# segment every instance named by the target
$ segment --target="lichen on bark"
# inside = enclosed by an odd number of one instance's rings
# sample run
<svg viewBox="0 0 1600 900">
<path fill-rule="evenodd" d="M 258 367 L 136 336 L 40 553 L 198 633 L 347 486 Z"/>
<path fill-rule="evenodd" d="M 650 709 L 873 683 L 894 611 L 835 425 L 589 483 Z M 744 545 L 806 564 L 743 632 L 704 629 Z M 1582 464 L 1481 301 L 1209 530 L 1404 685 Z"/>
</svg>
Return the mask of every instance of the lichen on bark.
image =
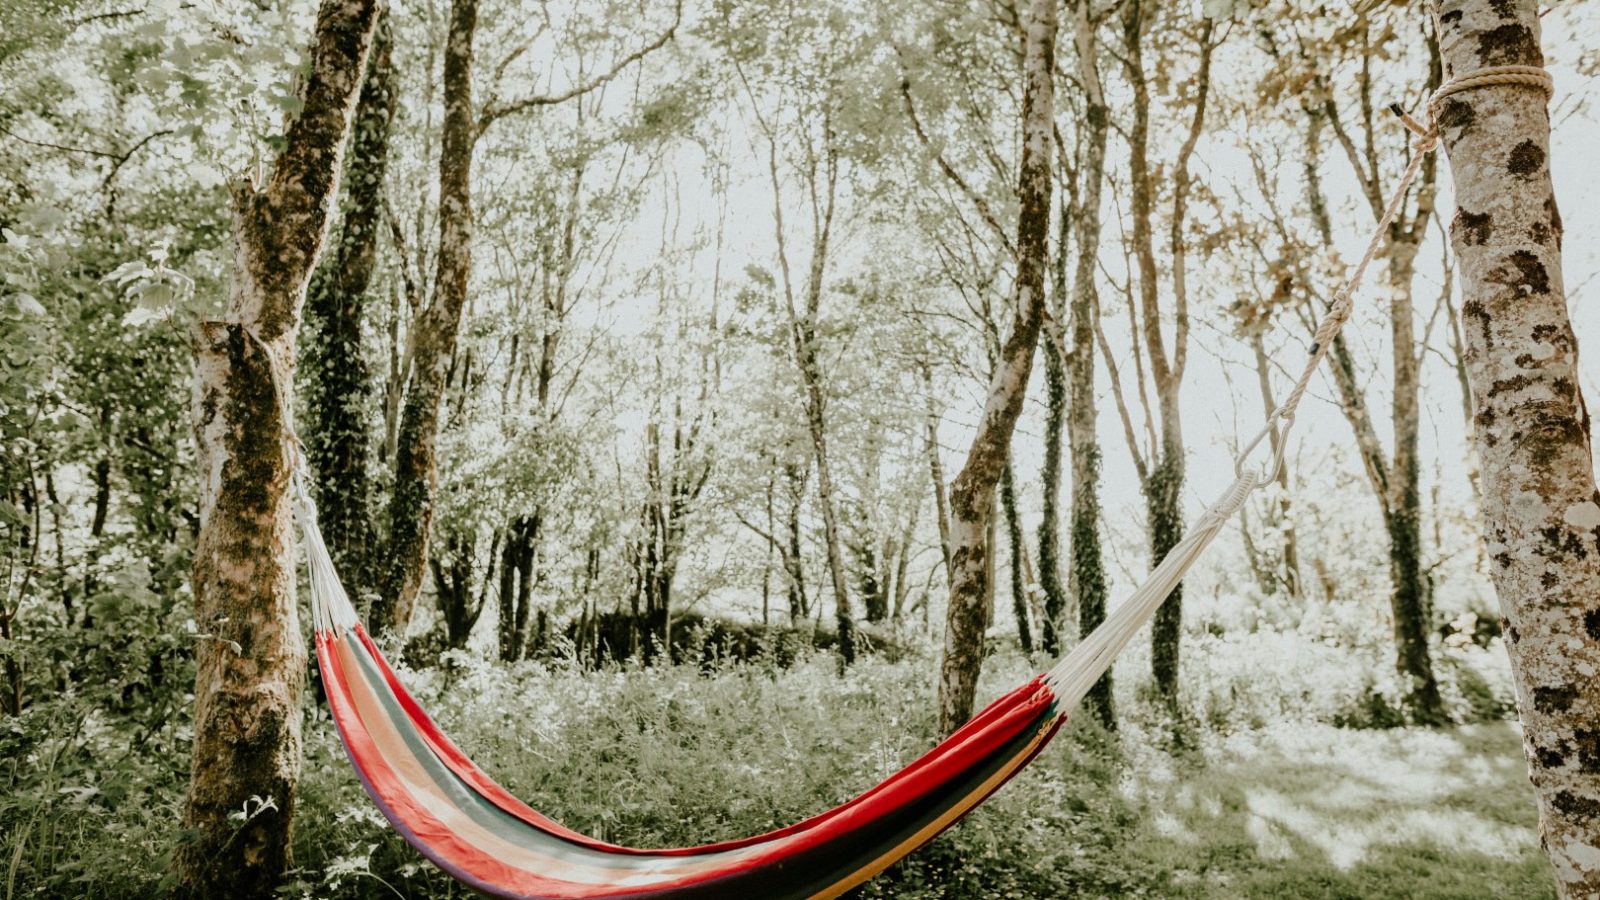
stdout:
<svg viewBox="0 0 1600 900">
<path fill-rule="evenodd" d="M 1450 232 L 1460 274 L 1467 370 L 1472 384 L 1490 573 L 1500 599 L 1530 774 L 1540 810 L 1541 836 L 1563 897 L 1600 896 L 1600 760 L 1594 723 L 1600 720 L 1600 693 L 1593 684 L 1600 667 L 1600 496 L 1596 492 L 1587 413 L 1578 385 L 1577 345 L 1568 316 L 1561 272 L 1561 226 L 1548 167 L 1550 122 L 1543 92 L 1523 85 L 1490 85 L 1455 94 L 1444 104 L 1437 124 L 1454 178 L 1457 205 Z M 1537 0 L 1450 0 L 1434 4 L 1446 77 L 1458 77 L 1496 65 L 1542 66 Z"/>
</svg>

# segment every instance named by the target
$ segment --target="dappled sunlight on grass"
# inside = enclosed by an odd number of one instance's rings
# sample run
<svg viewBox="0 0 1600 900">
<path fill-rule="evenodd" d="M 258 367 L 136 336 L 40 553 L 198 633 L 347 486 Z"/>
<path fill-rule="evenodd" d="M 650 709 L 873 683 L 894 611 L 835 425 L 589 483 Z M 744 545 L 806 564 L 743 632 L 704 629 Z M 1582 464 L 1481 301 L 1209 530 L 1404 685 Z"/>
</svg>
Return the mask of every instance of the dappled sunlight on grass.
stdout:
<svg viewBox="0 0 1600 900">
<path fill-rule="evenodd" d="M 1286 891 L 1294 896 L 1533 897 L 1551 895 L 1550 878 L 1537 844 L 1535 815 L 1514 723 L 1494 723 L 1444 730 L 1361 731 L 1302 723 L 1228 736 L 1184 770 L 1132 776 L 1151 809 L 1133 851 L 1170 871 L 1173 889 L 1184 896 L 1272 896 Z"/>
</svg>

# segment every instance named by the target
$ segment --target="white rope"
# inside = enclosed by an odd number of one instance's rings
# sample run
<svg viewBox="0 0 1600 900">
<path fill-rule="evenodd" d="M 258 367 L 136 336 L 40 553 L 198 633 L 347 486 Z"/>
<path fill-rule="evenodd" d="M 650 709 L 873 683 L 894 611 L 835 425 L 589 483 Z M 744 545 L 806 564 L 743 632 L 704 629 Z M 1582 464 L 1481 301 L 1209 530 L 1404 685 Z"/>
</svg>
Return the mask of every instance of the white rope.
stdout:
<svg viewBox="0 0 1600 900">
<path fill-rule="evenodd" d="M 1553 94 L 1553 80 L 1542 68 L 1526 66 L 1494 66 L 1452 79 L 1433 93 L 1427 104 L 1429 123 L 1425 127 L 1395 107 L 1395 115 L 1416 136 L 1408 164 L 1396 184 L 1360 260 L 1334 298 L 1327 313 L 1314 333 L 1310 356 L 1283 403 L 1269 415 L 1261 431 L 1239 452 L 1235 464 L 1236 481 L 1209 507 L 1141 585 L 1088 636 L 1044 675 L 1057 698 L 1059 713 L 1067 715 L 1111 666 L 1119 653 L 1165 601 L 1209 544 L 1254 490 L 1276 479 L 1295 414 L 1314 376 L 1353 309 L 1353 299 L 1370 265 L 1376 258 L 1426 155 L 1435 149 L 1439 136 L 1437 116 L 1443 100 L 1454 94 L 1479 87 L 1502 85 L 1530 87 L 1543 91 L 1547 99 Z M 1249 465 L 1250 458 L 1267 437 L 1272 436 L 1273 455 L 1265 467 L 1258 470 Z"/>
</svg>

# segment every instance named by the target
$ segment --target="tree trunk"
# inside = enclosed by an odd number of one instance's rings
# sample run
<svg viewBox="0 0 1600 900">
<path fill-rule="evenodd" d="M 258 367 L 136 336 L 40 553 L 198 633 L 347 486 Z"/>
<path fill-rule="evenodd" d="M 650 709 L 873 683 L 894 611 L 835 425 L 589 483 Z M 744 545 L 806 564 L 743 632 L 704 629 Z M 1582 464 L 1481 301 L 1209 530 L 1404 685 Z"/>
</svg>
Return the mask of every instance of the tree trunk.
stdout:
<svg viewBox="0 0 1600 900">
<path fill-rule="evenodd" d="M 452 0 L 445 48 L 442 87 L 445 108 L 439 166 L 439 243 L 433 300 L 413 324 L 411 374 L 400 419 L 395 458 L 395 483 L 388 512 L 389 536 L 378 593 L 368 618 L 373 631 L 404 633 L 424 581 L 437 480 L 437 444 L 439 412 L 455 349 L 470 280 L 474 223 L 471 190 L 471 164 L 478 131 L 472 94 L 472 69 L 478 0 Z"/>
<path fill-rule="evenodd" d="M 1068 362 L 1069 410 L 1067 425 L 1072 474 L 1069 589 L 1078 609 L 1080 634 L 1088 635 L 1105 619 L 1107 587 L 1098 526 L 1101 513 L 1099 498 L 1100 451 L 1097 432 L 1095 392 L 1095 339 L 1099 309 L 1095 278 L 1101 232 L 1100 214 L 1109 118 L 1098 71 L 1096 42 L 1088 0 L 1078 0 L 1075 21 L 1079 79 L 1085 86 L 1085 122 L 1087 129 L 1083 161 L 1080 166 L 1079 236 L 1071 310 L 1071 356 Z M 1115 728 L 1112 675 L 1109 668 L 1084 699 L 1089 710 L 1105 728 Z"/>
<path fill-rule="evenodd" d="M 818 366 L 815 328 L 817 303 L 821 291 L 822 265 L 826 252 L 827 231 L 825 225 L 819 247 L 814 252 L 814 265 L 808 289 L 812 296 L 803 325 L 795 328 L 796 353 L 805 384 L 808 425 L 816 462 L 818 498 L 824 529 L 824 540 L 835 601 L 835 616 L 841 659 L 846 666 L 855 660 L 854 625 L 836 506 L 836 496 L 829 459 L 825 421 L 825 403 Z"/>
<path fill-rule="evenodd" d="M 1028 580 L 1025 574 L 1023 533 L 1016 499 L 1012 467 L 1008 460 L 1002 474 L 1001 489 L 1001 501 L 1005 516 L 1010 547 L 1010 575 L 1013 612 L 1017 623 L 1019 644 L 1024 652 L 1031 654 L 1035 648 L 1030 623 L 1028 592 Z"/>
<path fill-rule="evenodd" d="M 1047 343 L 1044 350 L 1047 413 L 1045 431 L 1045 448 L 1041 472 L 1041 494 L 1042 516 L 1038 532 L 1039 584 L 1044 597 L 1044 612 L 1040 622 L 1040 644 L 1045 653 L 1054 656 L 1061 652 L 1067 589 L 1061 580 L 1060 506 L 1063 433 L 1068 412 L 1067 367 L 1053 343 Z M 1058 289 L 1065 293 L 1065 283 L 1058 280 Z"/>
<path fill-rule="evenodd" d="M 781 555 L 788 577 L 788 599 L 790 624 L 797 627 L 810 616 L 810 603 L 806 592 L 805 581 L 801 516 L 807 472 L 795 466 L 785 466 L 785 478 L 790 496 L 785 519 L 788 552 Z"/>
<path fill-rule="evenodd" d="M 285 442 L 295 344 L 307 283 L 320 253 L 337 189 L 344 146 L 367 58 L 377 13 L 377 0 L 324 0 L 319 9 L 302 111 L 285 136 L 283 149 L 263 187 L 237 183 L 233 189 L 235 255 L 225 320 L 201 323 L 194 334 L 197 387 L 193 411 L 199 484 L 200 523 L 192 571 L 196 623 L 206 638 L 197 642 L 194 732 L 191 779 L 182 825 L 194 838 L 181 844 L 176 861 L 180 895 L 191 897 L 270 898 L 290 862 L 291 826 L 300 761 L 301 693 L 307 659 L 295 599 L 290 512 L 286 497 L 291 472 Z"/>
<path fill-rule="evenodd" d="M 309 344 L 303 357 L 308 426 L 305 438 L 323 533 L 342 582 L 353 598 L 363 598 L 371 589 L 374 531 L 371 516 L 371 487 L 367 473 L 369 446 L 367 417 L 374 386 L 364 352 L 362 331 L 371 280 L 376 265 L 390 127 L 395 113 L 395 79 L 392 67 L 389 14 L 382 9 L 375 32 L 367 72 L 353 125 L 344 183 L 345 199 L 336 246 L 313 277 L 306 306 Z"/>
<path fill-rule="evenodd" d="M 1285 463 L 1279 466 L 1277 477 L 1280 493 L 1276 508 L 1271 512 L 1269 520 L 1275 524 L 1282 535 L 1275 575 L 1290 598 L 1301 598 L 1302 592 L 1297 535 L 1291 511 L 1289 464 Z M 1251 343 L 1264 416 L 1270 418 L 1278 405 L 1273 392 L 1271 362 L 1266 352 L 1261 330 L 1251 333 Z M 1269 433 L 1271 451 L 1276 455 L 1280 452 L 1280 434 L 1275 430 Z M 1271 586 L 1275 590 L 1279 585 L 1275 584 Z"/>
<path fill-rule="evenodd" d="M 984 599 L 987 592 L 987 527 L 997 484 L 1009 456 L 1010 441 L 1023 404 L 1043 315 L 1051 189 L 1050 155 L 1053 137 L 1053 78 L 1056 0 L 1033 0 L 1028 17 L 1023 58 L 1022 149 L 1018 189 L 1017 272 L 1010 333 L 1002 347 L 990 383 L 985 408 L 965 463 L 952 486 L 950 500 L 950 590 L 940 685 L 940 726 L 949 734 L 971 717 L 984 650 Z"/>
<path fill-rule="evenodd" d="M 1427 600 L 1421 564 L 1420 498 L 1417 452 L 1419 369 L 1415 346 L 1413 295 L 1414 259 L 1431 216 L 1436 166 L 1431 158 L 1423 163 L 1413 212 L 1401 211 L 1387 233 L 1387 248 L 1394 389 L 1391 416 L 1396 438 L 1392 457 L 1387 458 L 1366 405 L 1352 353 L 1343 334 L 1335 338 L 1329 362 L 1340 394 L 1342 411 L 1355 432 L 1365 473 L 1380 503 L 1389 546 L 1393 627 L 1397 647 L 1396 670 L 1409 682 L 1407 704 L 1420 722 L 1441 722 L 1446 716 L 1429 656 Z M 1324 122 L 1331 125 L 1352 166 L 1374 219 L 1382 218 L 1384 193 L 1378 177 L 1379 161 L 1372 134 L 1376 126 L 1370 101 L 1370 67 L 1361 69 L 1361 121 L 1366 131 L 1365 150 L 1359 149 L 1343 124 L 1331 94 L 1325 94 L 1321 109 L 1308 105 L 1306 181 L 1313 221 L 1321 238 L 1331 240 L 1331 225 L 1315 160 L 1319 154 L 1318 134 Z M 1428 36 L 1430 59 L 1437 63 L 1437 42 Z M 1430 69 L 1430 85 L 1438 84 L 1436 66 Z"/>
<path fill-rule="evenodd" d="M 922 376 L 926 392 L 927 404 L 926 428 L 927 432 L 926 447 L 940 541 L 941 559 L 949 579 L 951 571 L 951 541 L 949 503 L 938 438 L 939 416 L 934 403 L 931 371 L 925 364 L 922 369 Z"/>
<path fill-rule="evenodd" d="M 1144 0 L 1132 0 L 1122 12 L 1126 54 L 1123 62 L 1133 93 L 1133 121 L 1128 133 L 1132 240 L 1138 271 L 1142 334 L 1153 378 L 1162 433 L 1143 485 L 1146 500 L 1152 566 L 1159 564 L 1183 536 L 1181 494 L 1184 477 L 1185 455 L 1179 398 L 1185 367 L 1188 331 L 1184 234 L 1189 175 L 1187 166 L 1202 130 L 1209 91 L 1213 25 L 1209 19 L 1201 24 L 1199 68 L 1192 82 L 1196 97 L 1187 137 L 1174 166 L 1170 241 L 1175 330 L 1172 354 L 1169 360 L 1162 333 L 1159 286 L 1151 220 L 1157 189 L 1148 162 L 1149 94 L 1142 53 L 1143 34 L 1147 20 Z M 1177 695 L 1182 615 L 1182 587 L 1180 583 L 1154 615 L 1152 626 L 1152 670 L 1156 689 L 1171 703 Z"/>
<path fill-rule="evenodd" d="M 1530 771 L 1541 813 L 1541 836 L 1564 898 L 1600 895 L 1600 692 L 1593 689 L 1600 658 L 1600 499 L 1596 492 L 1588 417 L 1579 386 L 1577 347 L 1567 310 L 1561 268 L 1562 228 L 1548 167 L 1549 120 L 1543 95 L 1529 87 L 1496 85 L 1455 94 L 1444 101 L 1438 122 L 1454 176 L 1457 207 L 1451 226 L 1452 245 L 1460 266 L 1466 359 L 1476 405 L 1475 430 L 1493 582 L 1500 598 Z M 1488 65 L 1542 65 L 1538 3 L 1533 0 L 1449 0 L 1435 6 L 1446 74 L 1460 78 Z"/>
<path fill-rule="evenodd" d="M 1413 261 L 1418 246 L 1405 237 L 1389 241 L 1390 314 L 1393 361 L 1392 423 L 1394 442 L 1386 517 L 1392 584 L 1392 611 L 1399 673 L 1408 680 L 1408 703 L 1419 722 L 1439 724 L 1447 719 L 1429 655 L 1430 623 L 1422 568 L 1420 475 L 1418 458 L 1420 378 L 1415 337 L 1412 291 Z"/>
</svg>

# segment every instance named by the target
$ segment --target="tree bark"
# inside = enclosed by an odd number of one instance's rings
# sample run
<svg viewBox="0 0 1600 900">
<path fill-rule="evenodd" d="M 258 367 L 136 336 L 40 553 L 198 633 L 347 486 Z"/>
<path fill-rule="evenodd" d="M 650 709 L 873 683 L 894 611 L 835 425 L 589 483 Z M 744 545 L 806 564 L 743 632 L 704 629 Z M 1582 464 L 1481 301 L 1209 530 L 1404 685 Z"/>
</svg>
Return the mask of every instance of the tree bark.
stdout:
<svg viewBox="0 0 1600 900">
<path fill-rule="evenodd" d="M 1098 525 L 1100 520 L 1099 481 L 1101 453 L 1097 432 L 1095 392 L 1095 339 L 1099 309 L 1095 277 L 1101 233 L 1100 209 L 1103 186 L 1109 118 L 1098 70 L 1097 47 L 1089 0 L 1078 0 L 1075 16 L 1078 78 L 1085 88 L 1085 147 L 1080 169 L 1080 197 L 1078 211 L 1078 252 L 1075 264 L 1071 314 L 1071 355 L 1068 362 L 1069 411 L 1067 424 L 1072 473 L 1072 488 L 1069 532 L 1072 561 L 1068 587 L 1078 609 L 1080 633 L 1087 635 L 1104 621 L 1108 594 Z M 1109 669 L 1084 698 L 1089 710 L 1105 728 L 1114 729 L 1116 724 L 1111 673 Z"/>
<path fill-rule="evenodd" d="M 1024 652 L 1031 654 L 1034 649 L 1034 642 L 1030 621 L 1030 605 L 1028 599 L 1028 579 L 1025 572 L 1023 532 L 1016 498 L 1012 466 L 1008 461 L 1002 472 L 1000 489 L 1001 503 L 1005 516 L 1010 553 L 1009 568 L 1013 613 L 1017 623 L 1019 645 Z"/>
<path fill-rule="evenodd" d="M 371 590 L 374 532 L 371 514 L 371 487 L 367 472 L 369 452 L 368 407 L 375 389 L 363 347 L 362 331 L 371 280 L 376 266 L 390 128 L 395 114 L 395 79 L 392 67 L 389 14 L 381 9 L 352 131 L 344 184 L 345 198 L 336 245 L 312 278 L 307 303 L 308 347 L 303 355 L 308 421 L 305 438 L 323 533 L 341 579 L 352 597 L 361 598 Z"/>
<path fill-rule="evenodd" d="M 940 686 L 940 725 L 945 734 L 951 733 L 971 716 L 984 652 L 984 610 L 990 549 L 986 537 L 996 487 L 1009 455 L 1010 441 L 1023 404 L 1044 313 L 1051 186 L 1051 152 L 1053 136 L 1053 74 L 1057 25 L 1056 0 L 1034 0 L 1028 13 L 1023 56 L 1022 147 L 1018 189 L 1017 270 L 1010 333 L 1002 346 L 991 380 L 983 415 L 962 469 L 953 482 L 950 499 L 950 588 Z"/>
<path fill-rule="evenodd" d="M 1437 120 L 1454 177 L 1457 208 L 1449 230 L 1461 277 L 1466 362 L 1477 409 L 1474 420 L 1492 577 L 1500 599 L 1530 772 L 1540 808 L 1542 842 L 1553 864 L 1562 897 L 1592 897 L 1600 893 L 1600 692 L 1593 685 L 1600 663 L 1600 515 L 1591 452 L 1589 419 L 1580 388 L 1577 346 L 1567 311 L 1561 268 L 1562 227 L 1548 165 L 1550 123 L 1543 95 L 1528 87 L 1495 85 L 1455 94 L 1444 101 Z M 1533 0 L 1448 0 L 1434 4 L 1446 74 L 1456 78 L 1496 64 L 1541 66 L 1539 4 Z"/>
<path fill-rule="evenodd" d="M 1195 99 L 1188 133 L 1174 165 L 1170 242 L 1173 297 L 1174 340 L 1170 359 L 1162 333 L 1159 286 L 1151 219 L 1157 190 L 1148 162 L 1149 92 L 1142 51 L 1143 34 L 1148 20 L 1143 0 L 1133 0 L 1124 8 L 1122 21 L 1125 47 L 1124 68 L 1133 91 L 1133 121 L 1128 132 L 1132 242 L 1139 275 L 1139 301 L 1142 335 L 1154 383 L 1161 426 L 1160 444 L 1152 449 L 1152 458 L 1144 483 L 1152 566 L 1159 564 L 1184 535 L 1181 502 L 1185 460 L 1179 393 L 1186 366 L 1188 329 L 1184 232 L 1190 177 L 1187 165 L 1197 144 L 1204 122 L 1210 85 L 1213 24 L 1209 19 L 1201 21 L 1198 71 L 1193 80 Z M 1156 689 L 1170 702 L 1176 700 L 1182 620 L 1182 585 L 1177 586 L 1152 621 L 1152 670 Z"/>
<path fill-rule="evenodd" d="M 411 374 L 400 419 L 394 465 L 395 483 L 388 511 L 389 535 L 378 592 L 369 614 L 369 625 L 376 633 L 404 632 L 424 581 L 437 481 L 437 444 L 439 412 L 454 353 L 471 275 L 474 222 L 471 189 L 471 166 L 478 130 L 472 93 L 472 71 L 478 0 L 452 0 L 444 56 L 442 87 L 444 106 L 439 167 L 439 240 L 433 298 L 413 324 Z"/>
<path fill-rule="evenodd" d="M 232 192 L 235 254 L 225 320 L 200 323 L 194 336 L 197 387 L 193 412 L 199 482 L 200 523 L 192 571 L 196 623 L 207 638 L 197 643 L 193 765 L 182 826 L 195 837 L 181 846 L 175 859 L 181 896 L 270 898 L 290 862 L 291 826 L 300 761 L 301 694 L 307 658 L 296 609 L 288 487 L 291 469 L 285 441 L 294 348 L 308 282 L 324 241 L 329 211 L 337 194 L 343 151 L 377 19 L 377 0 L 325 0 L 319 8 L 302 113 L 288 128 L 283 149 L 264 185 L 236 184 Z"/>
</svg>

